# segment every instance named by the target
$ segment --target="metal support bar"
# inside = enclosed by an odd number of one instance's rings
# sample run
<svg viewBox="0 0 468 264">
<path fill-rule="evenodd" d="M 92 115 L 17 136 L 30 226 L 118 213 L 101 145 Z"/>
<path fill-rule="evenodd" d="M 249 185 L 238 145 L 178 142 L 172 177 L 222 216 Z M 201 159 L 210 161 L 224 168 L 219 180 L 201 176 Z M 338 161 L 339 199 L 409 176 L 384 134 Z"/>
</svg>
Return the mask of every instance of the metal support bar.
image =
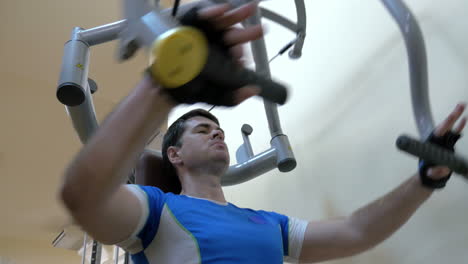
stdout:
<svg viewBox="0 0 468 264">
<path fill-rule="evenodd" d="M 118 264 L 119 260 L 119 247 L 115 246 L 114 257 L 114 264 Z"/>
<path fill-rule="evenodd" d="M 243 139 L 246 153 L 247 157 L 249 158 L 253 157 L 253 150 L 250 142 L 249 135 L 251 135 L 253 131 L 253 129 L 250 125 L 246 124 L 244 124 L 241 129 Z"/>
<path fill-rule="evenodd" d="M 221 183 L 223 186 L 227 186 L 239 184 L 250 180 L 254 178 L 275 168 L 276 168 L 277 164 L 276 150 L 274 148 L 270 148 L 270 149 L 255 156 L 247 161 L 243 163 L 231 166 L 228 171 L 221 179 Z"/>
<path fill-rule="evenodd" d="M 282 131 L 276 104 L 264 100 L 265 111 L 267 116 L 270 132 L 272 139 L 272 148 L 269 150 L 243 163 L 231 166 L 226 174 L 222 178 L 222 185 L 232 185 L 241 183 L 247 181 L 265 173 L 281 165 L 280 171 L 289 171 L 295 168 L 296 164 L 292 151 L 284 151 L 292 148 L 287 139 L 278 141 L 273 139 L 279 136 L 284 136 Z M 256 67 L 256 72 L 270 79 L 271 76 L 265 42 L 264 38 L 251 42 L 251 47 Z M 245 25 L 254 25 L 261 24 L 261 11 L 258 7 L 256 13 L 246 21 Z"/>
<path fill-rule="evenodd" d="M 244 124 L 241 129 L 242 138 L 244 143 L 237 149 L 236 154 L 237 161 L 238 163 L 242 163 L 248 160 L 254 156 L 252 147 L 250 142 L 249 135 L 251 135 L 253 131 L 253 129 L 250 125 L 246 124 Z"/>
<path fill-rule="evenodd" d="M 83 249 L 82 264 L 85 264 L 86 260 L 86 255 L 87 239 L 87 233 L 85 233 L 84 236 L 83 245 Z"/>
<path fill-rule="evenodd" d="M 270 67 L 269 69 L 268 58 L 265 41 L 262 37 L 261 39 L 251 42 L 251 48 L 255 63 L 257 73 L 262 75 L 268 78 L 271 78 Z M 269 125 L 270 133 L 272 137 L 282 134 L 282 130 L 277 109 L 277 105 L 268 101 L 264 100 L 264 104 L 267 117 Z M 248 19 L 246 23 L 249 25 L 256 25 L 261 24 L 261 14 L 258 7 L 256 13 Z"/>
<path fill-rule="evenodd" d="M 88 88 L 85 92 L 85 98 L 84 102 L 80 105 L 76 106 L 66 106 L 67 112 L 71 118 L 73 126 L 78 133 L 81 143 L 85 144 L 87 141 L 98 128 L 98 124 L 90 91 Z"/>
<path fill-rule="evenodd" d="M 94 239 L 92 248 L 91 259 L 90 264 L 100 264 L 101 262 L 102 246 L 96 239 L 95 241 Z"/>
<path fill-rule="evenodd" d="M 276 149 L 277 165 L 278 169 L 282 172 L 288 172 L 292 170 L 296 167 L 297 164 L 290 144 L 287 136 L 285 135 L 280 135 L 278 136 L 273 138 L 271 142 L 271 145 Z"/>
<path fill-rule="evenodd" d="M 85 42 L 90 46 L 98 45 L 107 42 L 115 40 L 119 38 L 119 34 L 125 29 L 127 25 L 126 20 L 122 20 L 109 24 L 108 24 L 90 29 L 86 30 L 83 30 L 79 32 L 80 39 Z"/>
<path fill-rule="evenodd" d="M 290 19 L 284 17 L 272 11 L 262 7 L 260 7 L 260 10 L 263 17 L 277 23 L 293 32 L 298 32 L 298 25 L 290 20 Z"/>
<path fill-rule="evenodd" d="M 302 53 L 303 45 L 305 40 L 306 34 L 306 27 L 307 23 L 306 16 L 306 10 L 305 5 L 303 0 L 295 0 L 296 11 L 297 15 L 297 22 L 298 30 L 297 28 L 298 38 L 294 46 L 293 50 L 290 51 L 289 56 L 292 58 L 297 58 L 301 57 Z"/>
<path fill-rule="evenodd" d="M 71 39 L 64 44 L 64 55 L 62 61 L 62 65 L 59 82 L 56 93 L 58 100 L 62 103 L 68 106 L 76 106 L 82 104 L 85 99 L 85 92 L 88 85 L 88 79 L 89 57 L 90 56 L 89 45 L 80 38 L 79 33 L 82 28 L 75 28 L 72 32 Z"/>
<path fill-rule="evenodd" d="M 67 110 L 73 122 L 74 127 L 83 143 L 88 140 L 98 127 L 94 108 L 88 82 L 89 47 L 120 38 L 125 40 L 121 47 L 123 52 L 119 58 L 127 58 L 125 51 L 134 37 L 147 44 L 148 40 L 144 38 L 145 30 L 132 35 L 127 32 L 133 29 L 131 21 L 124 20 L 87 30 L 78 29 L 73 30 L 70 47 L 66 45 L 62 68 L 62 72 L 60 80 L 57 94 L 62 93 L 67 96 L 58 96 L 61 102 L 67 105 Z M 286 149 L 291 148 L 287 140 L 275 142 L 275 146 L 243 163 L 231 167 L 222 182 L 230 184 L 236 184 L 258 176 L 278 166 L 275 148 Z M 258 73 L 268 78 L 271 77 L 264 38 L 252 43 L 252 49 Z M 271 135 L 273 139 L 278 136 L 284 136 L 281 127 L 276 104 L 265 100 L 264 105 Z M 305 30 L 305 8 L 302 0 L 295 0 L 298 17 L 298 24 L 294 26 L 289 20 L 271 12 L 267 14 L 272 20 L 284 25 L 288 28 L 296 28 L 296 33 L 302 29 Z M 202 1 L 183 5 L 179 9 L 179 16 L 196 5 L 206 6 L 211 1 Z M 212 0 L 211 2 L 223 3 L 230 2 L 233 8 L 252 0 Z M 250 24 L 259 24 L 262 16 L 261 9 L 257 8 L 256 14 L 246 22 Z M 154 16 L 148 14 L 138 23 L 151 23 L 153 29 L 159 27 L 154 25 Z M 147 11 L 147 7 L 132 9 L 140 15 Z M 303 48 L 299 37 L 295 45 L 295 49 Z M 171 10 L 167 9 L 160 12 L 165 17 Z M 305 36 L 305 32 L 300 32 L 299 36 Z M 139 5 L 143 2 L 133 2 Z M 288 153 L 281 150 L 280 153 Z M 251 165 L 259 166 L 257 168 Z M 127 1 L 130 5 L 132 2 Z"/>
<path fill-rule="evenodd" d="M 382 2 L 398 24 L 405 41 L 409 63 L 411 90 L 412 103 L 414 115 L 420 136 L 423 140 L 427 138 L 434 129 L 434 123 L 430 107 L 428 88 L 428 78 L 427 67 L 426 50 L 424 41 L 421 30 L 414 16 L 406 5 L 400 0 L 382 0 Z"/>
<path fill-rule="evenodd" d="M 435 128 L 430 106 L 428 87 L 428 76 L 426 50 L 422 32 L 416 19 L 409 8 L 400 0 L 382 0 L 382 2 L 399 26 L 401 32 L 405 41 L 409 65 L 411 92 L 413 112 L 420 137 L 422 142 L 407 136 L 400 136 L 397 140 L 397 147 L 401 150 L 425 160 L 431 161 L 435 164 L 446 166 L 468 179 L 468 161 L 464 158 L 430 143 L 425 142 Z"/>
</svg>

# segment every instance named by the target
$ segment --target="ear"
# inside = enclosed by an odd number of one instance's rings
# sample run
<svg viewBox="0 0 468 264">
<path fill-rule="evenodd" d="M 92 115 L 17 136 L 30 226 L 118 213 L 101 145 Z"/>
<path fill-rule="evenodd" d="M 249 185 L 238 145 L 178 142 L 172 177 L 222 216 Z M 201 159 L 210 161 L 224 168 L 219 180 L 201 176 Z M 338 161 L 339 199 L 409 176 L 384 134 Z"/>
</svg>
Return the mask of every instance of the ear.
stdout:
<svg viewBox="0 0 468 264">
<path fill-rule="evenodd" d="M 182 163 L 182 160 L 179 154 L 179 148 L 174 146 L 172 146 L 167 149 L 167 155 L 169 160 L 174 166 Z"/>
</svg>

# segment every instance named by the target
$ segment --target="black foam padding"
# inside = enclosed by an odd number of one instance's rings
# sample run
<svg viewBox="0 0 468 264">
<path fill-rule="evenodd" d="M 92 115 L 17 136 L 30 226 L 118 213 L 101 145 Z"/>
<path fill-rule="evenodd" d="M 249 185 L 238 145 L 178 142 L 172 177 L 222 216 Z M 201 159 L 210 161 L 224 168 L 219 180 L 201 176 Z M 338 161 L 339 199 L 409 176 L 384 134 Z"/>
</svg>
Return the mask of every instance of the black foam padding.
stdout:
<svg viewBox="0 0 468 264">
<path fill-rule="evenodd" d="M 465 160 L 457 156 L 449 150 L 442 148 L 430 143 L 424 143 L 412 138 L 408 136 L 403 135 L 398 138 L 396 142 L 397 147 L 401 150 L 425 160 L 435 164 L 446 166 L 455 172 L 464 175 L 468 175 L 468 162 Z"/>
</svg>

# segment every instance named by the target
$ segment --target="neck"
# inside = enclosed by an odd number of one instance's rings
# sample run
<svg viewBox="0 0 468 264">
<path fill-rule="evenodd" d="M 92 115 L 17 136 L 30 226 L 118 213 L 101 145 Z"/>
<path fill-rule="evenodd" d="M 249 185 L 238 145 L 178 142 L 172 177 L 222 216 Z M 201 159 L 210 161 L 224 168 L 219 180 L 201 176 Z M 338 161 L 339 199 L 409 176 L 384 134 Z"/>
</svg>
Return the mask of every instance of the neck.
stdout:
<svg viewBox="0 0 468 264">
<path fill-rule="evenodd" d="M 194 197 L 199 198 L 207 199 L 223 203 L 227 202 L 224 195 L 220 181 L 220 176 L 207 174 L 202 174 L 184 173 L 179 177 L 181 181 L 182 186 L 182 190 L 181 194 Z"/>
</svg>

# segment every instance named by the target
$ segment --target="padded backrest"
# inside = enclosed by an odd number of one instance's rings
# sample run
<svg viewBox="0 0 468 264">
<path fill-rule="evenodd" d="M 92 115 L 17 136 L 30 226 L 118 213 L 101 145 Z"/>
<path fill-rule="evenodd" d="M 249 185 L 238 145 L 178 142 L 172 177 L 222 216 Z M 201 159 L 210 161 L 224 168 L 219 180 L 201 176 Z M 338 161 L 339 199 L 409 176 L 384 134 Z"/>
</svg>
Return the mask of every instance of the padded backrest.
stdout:
<svg viewBox="0 0 468 264">
<path fill-rule="evenodd" d="M 136 184 L 158 187 L 160 189 L 164 192 L 171 192 L 177 194 L 181 193 L 181 186 L 179 181 L 176 175 L 163 175 L 163 167 L 162 156 L 159 152 L 145 151 L 140 157 L 137 164 L 135 174 L 135 180 Z"/>
</svg>

